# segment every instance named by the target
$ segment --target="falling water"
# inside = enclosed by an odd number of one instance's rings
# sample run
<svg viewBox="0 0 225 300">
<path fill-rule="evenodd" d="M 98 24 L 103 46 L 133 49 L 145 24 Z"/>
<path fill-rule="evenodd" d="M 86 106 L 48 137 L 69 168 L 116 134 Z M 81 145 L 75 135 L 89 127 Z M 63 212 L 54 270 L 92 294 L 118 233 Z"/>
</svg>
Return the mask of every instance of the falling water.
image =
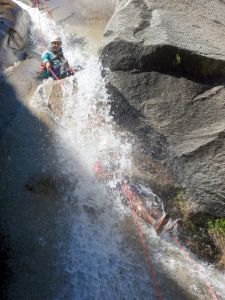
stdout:
<svg viewBox="0 0 225 300">
<path fill-rule="evenodd" d="M 39 40 L 36 50 L 40 52 L 50 41 L 51 35 L 60 32 L 63 40 L 64 53 L 72 66 L 79 64 L 84 68 L 73 77 L 68 78 L 60 83 L 47 80 L 39 86 L 32 100 L 32 106 L 37 110 L 45 110 L 56 125 L 53 139 L 57 152 L 57 161 L 59 173 L 66 181 L 62 186 L 63 199 L 59 209 L 57 223 L 64 234 L 57 242 L 57 250 L 60 254 L 60 261 L 55 261 L 55 279 L 58 284 L 51 295 L 50 299 L 156 299 L 156 293 L 152 278 L 149 272 L 142 246 L 137 236 L 134 223 L 128 206 L 124 205 L 117 187 L 118 180 L 130 172 L 132 167 L 131 160 L 132 139 L 125 133 L 118 131 L 110 115 L 110 102 L 101 73 L 101 65 L 96 57 L 89 55 L 81 48 L 73 47 L 73 37 L 64 32 L 51 20 L 44 14 L 19 2 L 15 1 L 28 11 L 33 21 L 33 40 Z M 212 267 L 197 263 L 191 267 L 188 259 L 169 239 L 167 235 L 157 236 L 153 229 L 142 223 L 142 229 L 145 235 L 149 253 L 156 273 L 155 275 L 164 299 L 212 299 L 212 295 L 208 292 L 207 284 L 209 280 L 219 296 L 223 299 L 224 283 L 223 274 L 217 271 Z M 118 161 L 117 170 L 111 180 L 104 184 L 97 181 L 93 172 L 93 166 L 98 159 L 105 161 L 109 160 Z M 38 238 L 44 247 L 48 247 L 48 236 L 44 234 Z M 51 93 L 58 103 L 49 104 Z"/>
</svg>

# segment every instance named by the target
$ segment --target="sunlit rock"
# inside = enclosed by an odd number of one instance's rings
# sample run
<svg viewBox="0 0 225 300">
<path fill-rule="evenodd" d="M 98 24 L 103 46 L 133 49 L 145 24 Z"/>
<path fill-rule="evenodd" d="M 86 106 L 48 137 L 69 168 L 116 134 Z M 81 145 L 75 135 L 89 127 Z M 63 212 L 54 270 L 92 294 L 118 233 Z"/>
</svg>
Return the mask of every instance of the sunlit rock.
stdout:
<svg viewBox="0 0 225 300">
<path fill-rule="evenodd" d="M 116 10 L 105 31 L 102 45 L 101 60 L 104 66 L 109 68 L 108 78 L 109 82 L 108 86 L 112 101 L 112 110 L 114 117 L 120 125 L 130 130 L 137 138 L 135 145 L 136 166 L 137 174 L 154 185 L 161 188 L 162 192 L 168 190 L 168 182 L 171 187 L 178 185 L 187 191 L 188 198 L 195 203 L 193 213 L 199 212 L 220 217 L 225 216 L 225 190 L 224 186 L 225 168 L 225 128 L 224 124 L 225 110 L 224 100 L 225 92 L 223 85 L 225 70 L 225 33 L 224 29 L 225 5 L 222 1 L 216 0 L 209 2 L 204 0 L 200 1 L 132 1 L 118 1 Z M 157 165 L 161 167 L 159 174 L 163 174 L 162 169 L 165 168 L 166 180 L 161 180 L 153 172 L 157 173 Z M 155 166 L 143 171 L 148 155 L 150 163 L 154 162 Z"/>
<path fill-rule="evenodd" d="M 27 13 L 23 10 L 11 0 L 6 0 L 2 1 L 1 0 L 0 11 L 0 69 L 4 68 L 14 64 L 17 61 L 26 58 L 27 54 L 27 50 L 29 43 L 30 18 Z"/>
</svg>

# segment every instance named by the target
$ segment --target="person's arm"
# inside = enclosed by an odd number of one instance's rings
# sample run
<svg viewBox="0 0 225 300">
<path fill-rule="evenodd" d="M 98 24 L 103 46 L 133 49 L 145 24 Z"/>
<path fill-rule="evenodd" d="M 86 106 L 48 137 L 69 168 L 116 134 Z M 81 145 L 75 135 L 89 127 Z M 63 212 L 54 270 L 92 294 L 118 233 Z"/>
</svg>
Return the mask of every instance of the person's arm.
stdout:
<svg viewBox="0 0 225 300">
<path fill-rule="evenodd" d="M 74 75 L 75 73 L 74 69 L 70 66 L 68 61 L 65 57 L 63 53 L 63 51 L 61 55 L 62 55 L 62 60 L 68 70 L 70 74 L 70 75 Z"/>
<path fill-rule="evenodd" d="M 149 213 L 145 207 L 143 206 L 142 201 L 138 196 L 135 196 L 132 200 L 132 205 L 136 212 L 143 220 L 151 225 L 153 225 L 155 224 L 155 220 Z"/>
<path fill-rule="evenodd" d="M 42 55 L 42 59 L 45 64 L 46 68 L 49 69 L 51 65 L 50 64 L 50 53 L 46 51 L 46 53 L 45 51 Z"/>
</svg>

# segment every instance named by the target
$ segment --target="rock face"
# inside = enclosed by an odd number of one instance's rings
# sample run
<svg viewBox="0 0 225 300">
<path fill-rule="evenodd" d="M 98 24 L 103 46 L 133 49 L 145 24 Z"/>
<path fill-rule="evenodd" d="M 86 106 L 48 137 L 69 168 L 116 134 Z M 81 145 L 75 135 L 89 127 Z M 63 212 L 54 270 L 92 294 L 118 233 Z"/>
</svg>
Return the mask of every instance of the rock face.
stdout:
<svg viewBox="0 0 225 300">
<path fill-rule="evenodd" d="M 27 97 L 31 95 L 38 83 L 36 79 L 36 73 L 40 60 L 37 54 L 29 55 L 26 60 L 19 62 L 14 66 L 14 63 L 26 57 L 29 50 L 29 38 L 30 18 L 27 13 L 12 1 L 0 1 L 0 46 L 0 65 L 1 71 L 8 70 L 1 73 L 0 80 L 0 137 L 1 139 L 6 129 L 11 123 L 22 108 L 21 99 L 27 102 Z M 20 101 L 16 101 L 19 97 Z"/>
<path fill-rule="evenodd" d="M 223 85 L 225 73 L 225 5 L 224 1 L 214 0 L 209 2 L 205 0 L 196 1 L 140 0 L 121 1 L 117 2 L 117 8 L 106 29 L 102 45 L 101 58 L 104 67 L 108 67 L 111 72 L 107 72 L 109 92 L 112 100 L 112 112 L 118 123 L 133 133 L 136 138 L 136 142 L 134 146 L 134 156 L 135 176 L 148 180 L 157 191 L 167 191 L 173 186 L 180 186 L 186 189 L 187 194 L 193 205 L 193 213 L 209 214 L 218 217 L 225 217 L 225 188 L 224 184 L 225 174 L 225 89 Z"/>
<path fill-rule="evenodd" d="M 102 16 L 106 16 L 110 17 L 112 14 L 114 10 L 114 7 L 116 3 L 116 0 L 99 0 L 92 2 L 94 1 L 88 0 L 75 0 L 74 3 L 75 3 L 75 7 L 81 12 L 84 17 L 90 18 L 98 18 Z"/>
<path fill-rule="evenodd" d="M 35 1 L 29 0 L 23 0 L 20 2 L 22 2 L 28 5 L 32 6 L 36 5 Z"/>
<path fill-rule="evenodd" d="M 17 61 L 26 57 L 27 50 L 29 43 L 29 37 L 30 19 L 27 13 L 23 10 L 11 0 L 1 0 L 0 3 L 0 70 L 8 67 L 12 65 Z"/>
</svg>

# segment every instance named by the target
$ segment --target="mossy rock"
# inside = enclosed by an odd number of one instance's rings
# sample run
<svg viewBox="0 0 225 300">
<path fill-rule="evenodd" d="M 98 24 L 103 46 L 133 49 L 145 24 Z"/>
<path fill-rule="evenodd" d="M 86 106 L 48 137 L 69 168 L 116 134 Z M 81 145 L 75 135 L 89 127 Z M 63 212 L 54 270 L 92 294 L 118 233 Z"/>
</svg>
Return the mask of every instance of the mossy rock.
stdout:
<svg viewBox="0 0 225 300">
<path fill-rule="evenodd" d="M 166 206 L 167 211 L 169 212 L 172 218 L 180 218 L 181 220 L 179 223 L 178 232 L 178 236 L 181 242 L 188 248 L 196 255 L 200 258 L 211 263 L 215 264 L 217 266 L 225 269 L 225 219 L 216 219 L 208 214 L 198 213 L 193 213 L 193 201 L 190 200 L 185 190 L 181 187 L 176 187 L 171 195 Z"/>
<path fill-rule="evenodd" d="M 225 269 L 225 219 L 223 218 L 219 218 L 221 219 L 212 219 L 208 220 L 208 232 L 211 237 L 213 240 L 219 251 L 218 266 L 222 268 L 223 269 Z"/>
</svg>

